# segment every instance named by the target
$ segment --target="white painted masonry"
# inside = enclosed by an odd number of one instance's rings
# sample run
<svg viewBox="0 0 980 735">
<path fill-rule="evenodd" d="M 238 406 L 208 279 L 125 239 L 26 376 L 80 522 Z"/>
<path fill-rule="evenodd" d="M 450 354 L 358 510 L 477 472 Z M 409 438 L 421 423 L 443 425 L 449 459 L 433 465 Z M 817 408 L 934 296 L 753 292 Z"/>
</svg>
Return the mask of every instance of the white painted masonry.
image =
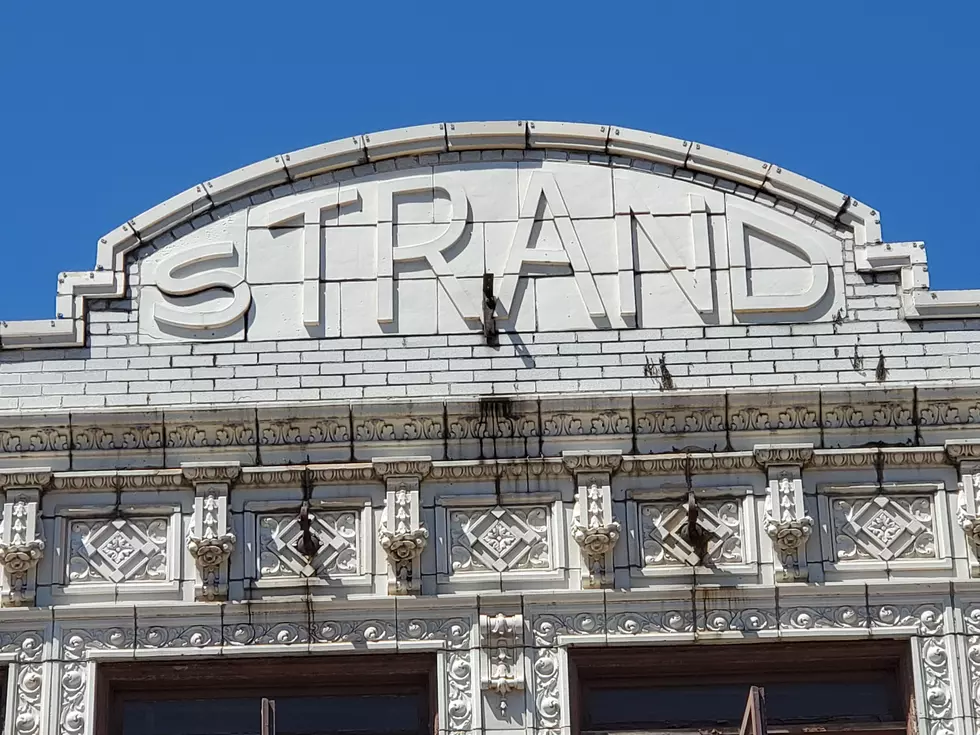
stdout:
<svg viewBox="0 0 980 735">
<path fill-rule="evenodd" d="M 980 714 L 980 494 L 980 291 L 930 292 L 922 243 L 883 243 L 876 210 L 779 167 L 700 144 L 610 126 L 516 121 L 430 125 L 359 136 L 275 157 L 200 184 L 117 228 L 99 241 L 95 271 L 60 275 L 55 320 L 0 323 L 0 486 L 2 490 L 0 656 L 9 668 L 5 735 L 94 735 L 98 667 L 123 659 L 421 650 L 438 652 L 438 727 L 442 733 L 571 733 L 567 647 L 897 636 L 913 646 L 918 732 L 939 735 L 977 733 Z M 692 497 L 709 538 L 702 558 L 681 529 Z M 320 544 L 305 551 L 301 519 Z"/>
</svg>

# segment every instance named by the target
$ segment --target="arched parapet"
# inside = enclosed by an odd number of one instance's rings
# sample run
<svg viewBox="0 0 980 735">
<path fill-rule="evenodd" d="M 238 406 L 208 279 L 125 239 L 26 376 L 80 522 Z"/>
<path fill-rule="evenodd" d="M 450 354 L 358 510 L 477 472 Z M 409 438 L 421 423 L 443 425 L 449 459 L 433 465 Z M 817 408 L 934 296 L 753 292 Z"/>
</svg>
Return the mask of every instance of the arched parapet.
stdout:
<svg viewBox="0 0 980 735">
<path fill-rule="evenodd" d="M 127 256 L 140 247 L 193 231 L 197 227 L 267 200 L 305 190 L 318 176 L 333 175 L 338 182 L 363 171 L 393 171 L 404 158 L 479 151 L 567 152 L 573 156 L 600 157 L 605 165 L 630 167 L 672 177 L 781 210 L 849 243 L 855 253 L 876 252 L 881 246 L 879 214 L 863 203 L 776 165 L 700 143 L 610 125 L 529 121 L 491 122 L 438 123 L 349 137 L 266 159 L 198 184 L 130 220 L 99 239 L 95 270 L 60 274 L 57 295 L 57 315 L 55 319 L 0 323 L 0 346 L 6 349 L 79 346 L 85 343 L 86 302 L 91 299 L 120 299 L 126 297 L 128 286 Z M 932 297 L 931 308 L 923 308 L 924 286 L 909 290 L 907 318 L 942 317 L 947 299 Z M 956 309 L 962 310 L 975 292 L 958 292 Z M 734 285 L 732 297 L 736 312 L 738 299 L 749 301 Z"/>
</svg>

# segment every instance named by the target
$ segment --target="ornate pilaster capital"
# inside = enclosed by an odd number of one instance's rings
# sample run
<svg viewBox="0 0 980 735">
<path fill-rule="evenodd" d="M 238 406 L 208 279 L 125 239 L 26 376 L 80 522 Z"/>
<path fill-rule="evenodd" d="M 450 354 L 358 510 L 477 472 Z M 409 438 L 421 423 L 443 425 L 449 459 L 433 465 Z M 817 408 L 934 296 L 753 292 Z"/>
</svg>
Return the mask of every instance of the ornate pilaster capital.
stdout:
<svg viewBox="0 0 980 735">
<path fill-rule="evenodd" d="M 181 469 L 184 479 L 193 485 L 208 484 L 222 484 L 229 485 L 235 482 L 241 473 L 241 464 L 235 460 L 228 462 L 189 462 L 181 464 Z"/>
<path fill-rule="evenodd" d="M 980 461 L 980 440 L 947 440 L 944 445 L 945 451 L 950 460 L 957 464 L 968 461 Z"/>
<path fill-rule="evenodd" d="M 802 467 L 810 463 L 814 454 L 814 448 L 812 444 L 800 443 L 798 444 L 774 444 L 754 445 L 753 452 L 756 462 L 766 470 L 773 465 L 793 465 Z"/>
<path fill-rule="evenodd" d="M 408 456 L 406 457 L 381 457 L 372 459 L 372 466 L 377 477 L 384 481 L 400 477 L 414 477 L 422 480 L 429 474 L 432 468 L 432 459 L 428 456 Z"/>
<path fill-rule="evenodd" d="M 570 473 L 575 474 L 582 472 L 594 472 L 615 473 L 620 467 L 623 460 L 623 454 L 621 450 L 567 450 L 562 452 L 562 461 L 565 467 Z"/>
<path fill-rule="evenodd" d="M 28 468 L 6 469 L 0 470 L 0 488 L 6 490 L 18 488 L 25 488 L 44 489 L 52 482 L 53 473 L 50 467 L 41 467 L 39 468 Z"/>
</svg>

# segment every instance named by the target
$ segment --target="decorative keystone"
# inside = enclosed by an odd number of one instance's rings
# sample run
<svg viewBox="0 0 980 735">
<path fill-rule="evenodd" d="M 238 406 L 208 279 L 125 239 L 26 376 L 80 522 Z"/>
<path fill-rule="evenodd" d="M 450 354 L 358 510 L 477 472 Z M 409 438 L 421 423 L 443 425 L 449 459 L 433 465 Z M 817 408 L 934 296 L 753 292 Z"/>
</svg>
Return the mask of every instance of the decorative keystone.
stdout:
<svg viewBox="0 0 980 735">
<path fill-rule="evenodd" d="M 758 464 L 767 469 L 772 465 L 793 465 L 802 467 L 810 463 L 813 457 L 814 449 L 813 444 L 779 444 L 757 445 L 753 448 L 753 453 Z"/>
<path fill-rule="evenodd" d="M 187 549 L 194 560 L 198 574 L 195 586 L 195 598 L 201 601 L 218 601 L 227 598 L 227 572 L 228 564 L 236 542 L 236 535 L 230 531 L 228 523 L 228 498 L 231 484 L 240 477 L 241 470 L 239 462 L 215 462 L 211 463 L 182 463 L 181 468 L 184 476 L 195 488 L 194 514 L 191 532 L 187 539 Z"/>
<path fill-rule="evenodd" d="M 416 594 L 420 591 L 421 571 L 420 558 L 427 545 L 429 533 L 422 525 L 420 519 L 420 482 L 431 471 L 432 463 L 430 457 L 404 457 L 400 458 L 380 458 L 372 460 L 375 473 L 386 482 L 386 500 L 384 514 L 379 534 L 379 541 L 388 558 L 388 593 L 392 595 Z"/>
<path fill-rule="evenodd" d="M 507 695 L 514 691 L 524 689 L 524 679 L 519 659 L 523 644 L 523 618 L 521 614 L 509 615 L 499 613 L 495 615 L 480 614 L 481 646 L 481 680 L 483 689 L 494 693 L 500 697 L 499 708 L 502 717 L 507 715 Z"/>
<path fill-rule="evenodd" d="M 622 450 L 567 450 L 562 452 L 562 461 L 567 470 L 574 474 L 581 472 L 603 472 L 611 474 L 616 472 L 620 468 L 623 459 Z"/>
</svg>

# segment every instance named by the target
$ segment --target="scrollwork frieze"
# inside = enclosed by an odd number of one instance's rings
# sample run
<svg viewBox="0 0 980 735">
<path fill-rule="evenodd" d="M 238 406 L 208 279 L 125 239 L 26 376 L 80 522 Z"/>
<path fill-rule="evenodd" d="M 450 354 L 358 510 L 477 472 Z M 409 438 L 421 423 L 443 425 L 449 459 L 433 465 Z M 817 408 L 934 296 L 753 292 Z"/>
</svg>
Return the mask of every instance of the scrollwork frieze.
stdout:
<svg viewBox="0 0 980 735">
<path fill-rule="evenodd" d="M 72 446 L 74 451 L 109 451 L 132 450 L 148 450 L 159 449 L 163 447 L 162 423 L 160 426 L 150 425 L 120 426 L 85 426 L 72 428 Z"/>
<path fill-rule="evenodd" d="M 417 617 L 398 620 L 397 628 L 398 640 L 406 642 L 433 641 L 443 641 L 448 649 L 462 649 L 471 647 L 474 621 L 463 617 L 456 617 L 445 619 L 430 619 Z"/>
<path fill-rule="evenodd" d="M 818 414 L 813 407 L 806 405 L 792 405 L 781 407 L 773 407 L 767 410 L 751 407 L 747 407 L 731 413 L 728 424 L 733 432 L 814 429 L 819 428 Z"/>
<path fill-rule="evenodd" d="M 43 657 L 43 635 L 41 631 L 26 631 L 17 633 L 9 632 L 0 632 L 0 652 L 7 654 L 13 654 L 16 661 L 28 663 L 41 661 Z"/>
<path fill-rule="evenodd" d="M 918 605 L 910 605 L 888 604 L 872 605 L 869 610 L 871 628 L 911 628 L 921 635 L 936 636 L 945 633 L 945 619 L 943 607 L 934 603 L 929 603 Z"/>
<path fill-rule="evenodd" d="M 754 607 L 740 610 L 720 609 L 708 609 L 698 620 L 698 631 L 710 633 L 737 632 L 757 633 L 764 631 L 776 631 L 778 627 L 778 622 L 775 610 Z"/>
<path fill-rule="evenodd" d="M 115 626 L 106 628 L 74 628 L 65 630 L 61 638 L 61 647 L 62 657 L 68 661 L 75 661 L 84 659 L 89 650 L 133 650 L 135 646 L 135 630 L 130 627 Z"/>
<path fill-rule="evenodd" d="M 220 647 L 222 643 L 222 632 L 219 625 L 192 624 L 188 625 L 168 626 L 164 625 L 149 625 L 137 627 L 135 635 L 135 645 L 137 649 L 168 649 Z"/>
<path fill-rule="evenodd" d="M 309 625 L 304 621 L 270 623 L 246 622 L 225 624 L 222 628 L 223 634 L 223 645 L 232 648 L 238 647 L 272 645 L 284 646 L 308 644 L 311 639 Z"/>
<path fill-rule="evenodd" d="M 168 426 L 166 437 L 166 449 L 185 449 L 216 448 L 242 446 L 255 446 L 256 438 L 254 424 L 246 423 L 212 423 L 196 422 Z"/>
<path fill-rule="evenodd" d="M 297 419 L 260 421 L 259 438 L 262 446 L 283 446 L 313 444 L 345 444 L 350 442 L 350 428 L 348 420 L 332 419 L 305 420 Z"/>
<path fill-rule="evenodd" d="M 656 634 L 668 635 L 690 633 L 694 632 L 694 615 L 692 609 L 677 609 L 673 610 L 650 612 L 637 612 L 633 611 L 613 613 L 607 613 L 606 625 L 608 635 L 629 636 Z"/>
<path fill-rule="evenodd" d="M 21 427 L 0 429 L 0 454 L 5 453 L 15 454 L 69 451 L 71 443 L 70 438 L 70 431 L 67 425 L 61 426 L 37 427 Z"/>
<path fill-rule="evenodd" d="M 869 624 L 866 606 L 861 605 L 842 605 L 838 606 L 806 606 L 788 607 L 779 611 L 779 627 L 783 630 L 819 630 L 826 629 L 845 630 L 849 629 L 866 630 Z"/>
</svg>

